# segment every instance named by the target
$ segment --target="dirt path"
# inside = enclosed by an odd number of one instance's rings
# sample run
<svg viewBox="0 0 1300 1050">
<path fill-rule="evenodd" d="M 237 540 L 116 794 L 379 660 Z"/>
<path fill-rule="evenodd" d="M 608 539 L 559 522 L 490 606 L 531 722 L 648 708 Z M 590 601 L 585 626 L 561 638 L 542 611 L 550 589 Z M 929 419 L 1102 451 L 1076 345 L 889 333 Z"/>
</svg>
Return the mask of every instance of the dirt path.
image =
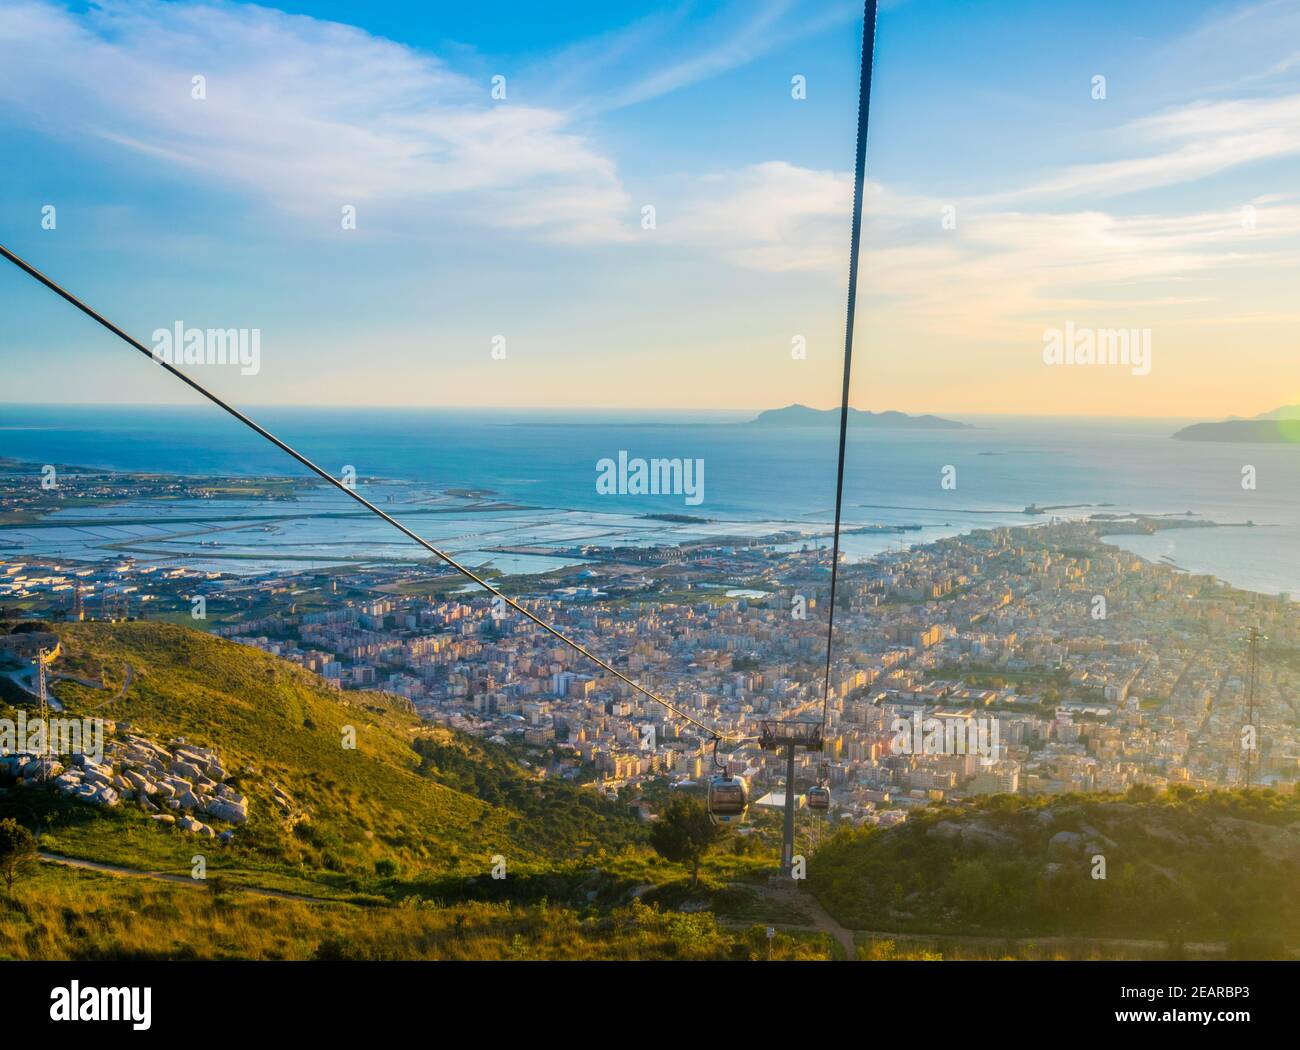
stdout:
<svg viewBox="0 0 1300 1050">
<path fill-rule="evenodd" d="M 206 882 L 188 876 L 143 870 L 43 852 L 37 854 L 42 861 L 118 877 L 148 879 L 173 883 L 199 889 L 206 889 Z M 264 888 L 232 884 L 231 890 L 278 899 L 314 903 L 338 904 L 346 902 L 335 899 L 312 896 Z"/>
<path fill-rule="evenodd" d="M 814 929 L 831 937 L 843 947 L 846 960 L 853 960 L 857 957 L 854 933 L 841 925 L 825 910 L 811 893 L 799 891 L 794 880 L 782 880 L 757 886 L 759 894 L 778 904 L 809 915 L 812 919 Z M 792 926 L 788 924 L 772 924 L 793 929 L 810 929 L 806 926 Z"/>
<path fill-rule="evenodd" d="M 95 706 L 94 710 L 98 711 L 104 707 L 122 698 L 130 687 L 133 681 L 133 668 L 128 662 L 124 662 L 125 669 L 123 682 L 115 695 Z"/>
<path fill-rule="evenodd" d="M 928 941 L 944 944 L 998 947 L 1009 945 L 1031 945 L 1045 949 L 1083 945 L 1102 947 L 1119 947 L 1132 950 L 1158 952 L 1168 947 L 1167 942 L 1152 939 L 1100 938 L 1056 936 L 1022 937 L 990 935 L 933 934 L 864 930 L 851 930 L 841 925 L 820 904 L 812 893 L 798 891 L 792 882 L 788 885 L 769 883 L 756 887 L 760 895 L 780 905 L 805 913 L 812 918 L 813 925 L 785 923 L 768 923 L 782 929 L 806 932 L 815 930 L 832 937 L 842 945 L 848 960 L 856 960 L 856 939 Z M 1221 957 L 1227 950 L 1226 942 L 1188 942 L 1184 947 L 1190 956 Z"/>
<path fill-rule="evenodd" d="M 761 896 L 776 904 L 809 915 L 813 925 L 783 922 L 766 923 L 784 931 L 819 932 L 832 938 L 843 947 L 845 960 L 856 960 L 857 937 L 987 946 L 1028 945 L 1044 948 L 1085 945 L 1121 947 L 1156 952 L 1168 946 L 1159 940 L 1049 936 L 1032 937 L 932 934 L 883 931 L 851 930 L 838 923 L 809 892 L 801 892 L 792 884 L 767 883 L 751 887 Z M 205 883 L 187 876 L 146 870 L 40 852 L 39 856 L 42 861 L 118 877 L 148 879 L 204 889 Z M 346 904 L 347 901 L 235 884 L 230 889 L 270 898 L 316 904 Z M 1190 954 L 1205 957 L 1222 956 L 1227 944 L 1219 942 L 1189 942 L 1184 947 Z M 724 925 L 751 926 L 753 922 L 724 920 Z M 643 892 L 649 887 L 637 887 Z"/>
</svg>

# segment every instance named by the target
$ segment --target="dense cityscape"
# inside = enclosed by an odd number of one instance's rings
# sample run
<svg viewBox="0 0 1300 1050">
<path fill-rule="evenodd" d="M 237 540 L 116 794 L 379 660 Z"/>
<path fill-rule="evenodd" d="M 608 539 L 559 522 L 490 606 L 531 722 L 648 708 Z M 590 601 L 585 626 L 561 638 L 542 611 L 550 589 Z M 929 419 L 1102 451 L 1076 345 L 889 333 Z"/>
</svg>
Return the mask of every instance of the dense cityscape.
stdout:
<svg viewBox="0 0 1300 1050">
<path fill-rule="evenodd" d="M 824 751 L 799 753 L 795 792 L 823 782 L 833 790 L 832 820 L 893 825 L 917 807 L 971 795 L 1126 791 L 1131 785 L 1230 787 L 1252 782 L 1292 790 L 1300 770 L 1294 703 L 1300 630 L 1290 596 L 1263 597 L 1138 557 L 1101 541 L 1106 532 L 1169 528 L 1169 521 L 1102 517 L 982 530 L 843 566 Z M 341 690 L 370 689 L 407 698 L 426 720 L 525 748 L 539 770 L 627 799 L 655 780 L 688 787 L 715 771 L 708 738 L 698 727 L 646 699 L 484 592 L 433 566 L 379 565 L 244 576 L 122 559 L 96 566 L 8 557 L 0 563 L 0 599 L 58 619 L 171 618 L 295 662 Z M 581 566 L 510 581 L 526 607 L 723 737 L 716 761 L 753 782 L 758 806 L 782 804 L 784 763 L 756 742 L 761 720 L 822 719 L 828 551 L 822 546 L 757 542 L 750 545 L 574 549 Z M 1254 626 L 1268 639 L 1255 693 L 1254 749 L 1245 747 L 1248 631 Z"/>
</svg>

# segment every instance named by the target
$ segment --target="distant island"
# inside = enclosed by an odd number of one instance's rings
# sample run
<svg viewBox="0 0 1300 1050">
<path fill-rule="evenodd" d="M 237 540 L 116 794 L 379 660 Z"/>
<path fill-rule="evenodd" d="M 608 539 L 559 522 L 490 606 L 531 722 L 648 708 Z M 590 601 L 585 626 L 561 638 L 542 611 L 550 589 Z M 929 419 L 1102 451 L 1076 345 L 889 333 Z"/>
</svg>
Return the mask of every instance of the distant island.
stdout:
<svg viewBox="0 0 1300 1050">
<path fill-rule="evenodd" d="M 1300 405 L 1290 405 L 1247 419 L 1232 417 L 1223 421 L 1192 424 L 1171 435 L 1175 440 L 1247 443 L 1300 443 Z"/>
<path fill-rule="evenodd" d="M 972 425 L 931 415 L 910 415 L 896 411 L 872 412 L 850 408 L 848 413 L 850 425 L 866 427 L 903 429 L 970 429 Z M 818 426 L 839 425 L 840 409 L 819 410 L 799 404 L 792 404 L 783 408 L 762 411 L 750 424 L 773 426 Z"/>
</svg>

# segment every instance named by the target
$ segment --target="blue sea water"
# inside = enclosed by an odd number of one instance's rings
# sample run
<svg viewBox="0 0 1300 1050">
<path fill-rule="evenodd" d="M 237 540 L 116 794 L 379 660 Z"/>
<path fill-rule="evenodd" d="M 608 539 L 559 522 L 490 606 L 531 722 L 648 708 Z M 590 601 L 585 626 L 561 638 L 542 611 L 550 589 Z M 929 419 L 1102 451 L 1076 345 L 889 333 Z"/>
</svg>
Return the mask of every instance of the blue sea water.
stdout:
<svg viewBox="0 0 1300 1050">
<path fill-rule="evenodd" d="M 709 527 L 677 524 L 669 532 L 765 531 L 761 524 L 823 526 L 833 516 L 836 427 L 772 428 L 745 424 L 751 413 L 706 413 L 420 409 L 275 408 L 254 409 L 253 416 L 331 473 L 352 465 L 360 475 L 417 483 L 430 489 L 487 488 L 499 498 L 549 512 L 527 523 L 543 537 L 561 520 L 575 537 L 605 535 L 650 513 L 710 518 Z M 850 428 L 844 503 L 845 525 L 922 525 L 921 532 L 844 537 L 849 556 L 868 556 L 895 541 L 916 542 L 981 527 L 1043 520 L 1023 514 L 1025 506 L 1084 505 L 1055 511 L 1066 515 L 1129 511 L 1193 514 L 1227 524 L 1254 521 L 1256 528 L 1182 530 L 1116 540 L 1144 557 L 1168 559 L 1191 571 L 1211 572 L 1241 587 L 1271 593 L 1300 591 L 1300 445 L 1217 444 L 1171 440 L 1181 420 L 1063 419 L 967 416 L 971 429 L 921 431 Z M 194 475 L 304 475 L 304 468 L 209 405 L 167 407 L 0 406 L 0 456 L 31 462 Z M 704 500 L 693 506 L 681 495 L 637 496 L 602 495 L 596 490 L 597 462 L 623 451 L 631 457 L 674 457 L 704 461 Z M 477 549 L 476 531 L 494 528 L 487 518 L 466 517 L 452 528 L 459 550 Z M 348 521 L 346 535 L 388 542 L 368 527 Z M 1256 488 L 1243 488 L 1242 471 L 1254 467 Z M 398 505 L 405 499 L 398 485 L 385 493 Z M 956 487 L 940 484 L 948 466 Z"/>
</svg>

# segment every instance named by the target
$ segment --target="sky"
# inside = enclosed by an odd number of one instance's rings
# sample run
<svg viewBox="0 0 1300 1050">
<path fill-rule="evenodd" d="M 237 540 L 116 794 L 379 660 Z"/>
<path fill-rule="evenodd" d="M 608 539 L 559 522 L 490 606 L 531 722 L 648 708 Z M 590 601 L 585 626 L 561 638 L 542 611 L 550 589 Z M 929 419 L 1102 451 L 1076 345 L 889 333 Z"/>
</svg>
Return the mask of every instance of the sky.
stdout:
<svg viewBox="0 0 1300 1050">
<path fill-rule="evenodd" d="M 257 332 L 257 370 L 200 362 L 182 366 L 234 403 L 724 409 L 839 403 L 862 5 L 838 0 L 636 3 L 232 3 L 0 0 L 0 240 L 144 341 L 181 326 Z M 852 399 L 857 408 L 914 412 L 1225 418 L 1300 402 L 1300 0 L 1058 0 L 885 0 L 878 18 Z M 0 269 L 0 402 L 187 403 L 179 384 L 9 265 Z M 1051 333 L 1123 332 L 1150 357 L 1105 365 L 1046 360 Z"/>
</svg>

